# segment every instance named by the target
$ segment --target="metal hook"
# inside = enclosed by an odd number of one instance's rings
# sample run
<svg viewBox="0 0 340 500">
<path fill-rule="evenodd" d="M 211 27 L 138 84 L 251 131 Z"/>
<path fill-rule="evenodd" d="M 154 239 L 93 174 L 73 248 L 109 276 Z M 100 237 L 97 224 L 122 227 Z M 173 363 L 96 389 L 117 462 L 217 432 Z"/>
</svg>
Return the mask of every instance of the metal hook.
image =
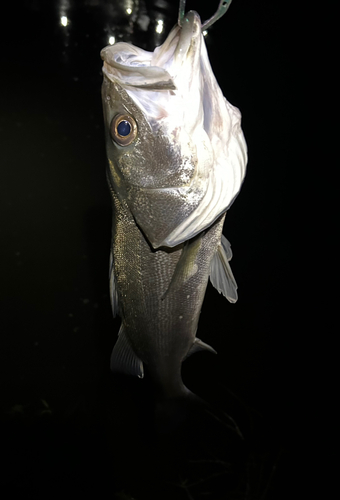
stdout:
<svg viewBox="0 0 340 500">
<path fill-rule="evenodd" d="M 232 0 L 220 0 L 219 6 L 215 14 L 209 19 L 202 24 L 202 30 L 205 30 L 212 26 L 212 25 L 226 13 L 231 4 Z"/>
<path fill-rule="evenodd" d="M 202 31 L 207 29 L 213 25 L 213 24 L 225 14 L 230 6 L 232 0 L 220 0 L 218 8 L 215 14 L 209 19 L 202 24 Z M 182 26 L 182 22 L 184 18 L 185 14 L 185 10 L 186 0 L 180 0 L 179 6 L 178 23 L 181 28 Z"/>
<path fill-rule="evenodd" d="M 178 24 L 181 28 L 182 26 L 182 22 L 185 15 L 185 10 L 186 0 L 180 0 L 179 7 L 178 20 Z"/>
</svg>

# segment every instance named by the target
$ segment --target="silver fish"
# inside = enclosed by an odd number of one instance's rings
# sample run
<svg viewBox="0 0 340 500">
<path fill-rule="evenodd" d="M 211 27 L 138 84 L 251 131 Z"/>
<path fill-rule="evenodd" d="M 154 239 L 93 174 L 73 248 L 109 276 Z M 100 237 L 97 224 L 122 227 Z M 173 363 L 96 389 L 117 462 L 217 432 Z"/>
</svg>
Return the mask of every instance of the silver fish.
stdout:
<svg viewBox="0 0 340 500">
<path fill-rule="evenodd" d="M 161 395 L 172 398 L 189 393 L 181 378 L 181 363 L 193 352 L 204 349 L 215 353 L 214 349 L 195 337 L 209 276 L 213 285 L 231 302 L 237 301 L 237 286 L 229 264 L 232 255 L 230 245 L 222 233 L 225 214 L 239 192 L 245 173 L 247 158 L 247 148 L 241 128 L 241 113 L 225 99 L 211 69 L 203 36 L 200 17 L 194 10 L 182 16 L 163 44 L 150 53 L 127 43 L 117 43 L 102 50 L 104 80 L 102 90 L 108 165 L 107 176 L 113 203 L 112 243 L 110 265 L 110 292 L 113 315 L 118 314 L 122 320 L 118 338 L 111 355 L 111 369 L 143 378 L 145 364 Z"/>
</svg>

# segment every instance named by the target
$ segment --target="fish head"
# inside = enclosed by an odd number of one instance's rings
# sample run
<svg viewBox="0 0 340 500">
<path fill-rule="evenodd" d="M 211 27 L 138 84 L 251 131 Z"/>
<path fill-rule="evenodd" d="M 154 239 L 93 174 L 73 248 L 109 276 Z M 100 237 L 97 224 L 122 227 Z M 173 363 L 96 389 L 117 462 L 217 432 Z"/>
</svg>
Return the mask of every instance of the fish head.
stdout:
<svg viewBox="0 0 340 500">
<path fill-rule="evenodd" d="M 246 146 L 240 126 L 240 112 L 227 102 L 218 85 L 211 69 L 201 30 L 200 16 L 191 10 L 183 19 L 182 26 L 175 26 L 164 43 L 151 53 L 124 42 L 103 48 L 101 54 L 104 61 L 102 95 L 105 124 L 109 182 L 119 198 L 126 202 L 136 221 L 153 247 L 158 248 L 162 246 L 173 247 L 191 238 L 208 227 L 229 207 L 240 188 L 245 171 L 246 157 Z"/>
</svg>

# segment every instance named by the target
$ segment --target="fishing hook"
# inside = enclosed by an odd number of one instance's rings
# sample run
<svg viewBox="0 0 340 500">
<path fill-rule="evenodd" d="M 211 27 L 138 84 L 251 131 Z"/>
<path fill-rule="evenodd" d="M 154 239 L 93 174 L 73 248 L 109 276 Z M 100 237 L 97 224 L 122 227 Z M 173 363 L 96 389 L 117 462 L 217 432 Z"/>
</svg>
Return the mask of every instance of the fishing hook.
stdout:
<svg viewBox="0 0 340 500">
<path fill-rule="evenodd" d="M 232 0 L 220 0 L 218 8 L 214 15 L 209 19 L 203 23 L 201 27 L 202 31 L 207 29 L 209 28 L 219 19 L 226 13 L 231 4 Z M 182 23 L 185 16 L 185 10 L 186 0 L 180 0 L 179 6 L 178 23 L 179 26 L 182 27 Z"/>
</svg>

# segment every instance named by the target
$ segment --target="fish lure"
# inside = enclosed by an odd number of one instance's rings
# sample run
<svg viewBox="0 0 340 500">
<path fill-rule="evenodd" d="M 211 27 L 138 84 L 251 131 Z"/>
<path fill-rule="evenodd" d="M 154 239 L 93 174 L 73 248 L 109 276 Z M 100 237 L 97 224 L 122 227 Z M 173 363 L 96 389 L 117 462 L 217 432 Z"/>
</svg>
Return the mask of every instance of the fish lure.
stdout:
<svg viewBox="0 0 340 500">
<path fill-rule="evenodd" d="M 181 0 L 178 22 L 162 45 L 149 52 L 124 42 L 105 47 L 101 52 L 104 77 L 102 91 L 108 164 L 107 177 L 113 204 L 112 239 L 110 265 L 110 293 L 113 316 L 119 315 L 123 321 L 111 357 L 111 370 L 144 377 L 144 367 L 162 396 L 173 398 L 189 393 L 181 378 L 181 363 L 193 352 L 204 349 L 215 353 L 214 349 L 195 337 L 209 276 L 214 287 L 231 302 L 237 301 L 237 286 L 229 264 L 232 254 L 229 243 L 222 233 L 225 214 L 239 192 L 245 173 L 247 158 L 247 148 L 241 128 L 241 113 L 225 99 L 212 71 L 202 33 L 224 14 L 232 1 L 221 1 L 217 13 L 202 25 L 198 12 L 190 11 L 185 15 L 185 1 Z"/>
</svg>

